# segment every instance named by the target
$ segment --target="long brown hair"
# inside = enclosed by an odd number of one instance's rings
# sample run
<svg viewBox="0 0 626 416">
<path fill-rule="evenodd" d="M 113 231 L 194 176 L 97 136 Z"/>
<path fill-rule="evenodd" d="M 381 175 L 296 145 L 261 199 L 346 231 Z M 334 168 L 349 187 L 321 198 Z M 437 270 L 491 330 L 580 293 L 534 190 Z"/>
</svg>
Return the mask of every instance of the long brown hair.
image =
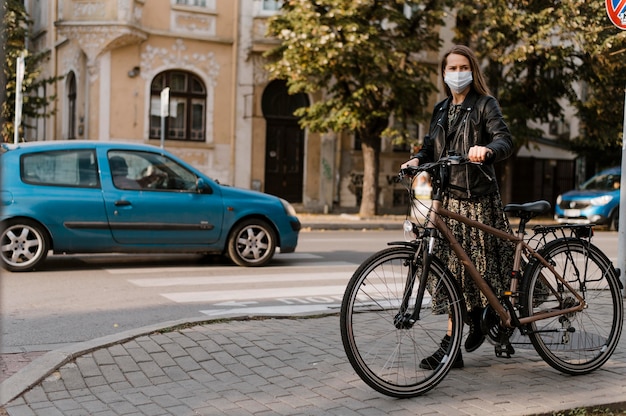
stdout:
<svg viewBox="0 0 626 416">
<path fill-rule="evenodd" d="M 472 86 L 477 93 L 481 95 L 491 95 L 491 93 L 484 78 L 477 59 L 473 51 L 468 47 L 464 45 L 455 45 L 444 54 L 441 64 L 441 76 L 443 84 L 445 87 L 447 95 L 450 96 L 451 92 L 450 88 L 443 82 L 444 78 L 444 71 L 447 64 L 447 59 L 450 54 L 455 54 L 465 56 L 469 61 L 473 79 Z"/>
</svg>

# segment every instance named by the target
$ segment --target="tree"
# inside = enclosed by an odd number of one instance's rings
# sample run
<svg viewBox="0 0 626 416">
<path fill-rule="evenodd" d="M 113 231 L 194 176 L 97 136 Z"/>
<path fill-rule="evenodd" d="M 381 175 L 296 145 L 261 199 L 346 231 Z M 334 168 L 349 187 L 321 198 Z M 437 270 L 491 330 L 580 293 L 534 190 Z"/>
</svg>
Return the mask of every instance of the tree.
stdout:
<svg viewBox="0 0 626 416">
<path fill-rule="evenodd" d="M 587 170 L 590 174 L 602 168 L 620 164 L 622 153 L 624 106 L 624 96 L 626 84 L 626 33 L 611 24 L 607 18 L 604 2 L 585 2 L 579 5 L 579 27 L 586 30 L 573 31 L 572 35 L 580 48 L 579 59 L 580 63 L 577 68 L 577 76 L 586 87 L 570 101 L 577 109 L 582 128 L 579 136 L 574 139 L 571 144 L 572 150 L 585 157 L 587 161 L 596 166 L 589 166 Z"/>
<path fill-rule="evenodd" d="M 543 123 L 562 118 L 564 102 L 576 108 L 584 127 L 580 135 L 567 143 L 572 149 L 582 155 L 604 154 L 606 160 L 607 152 L 618 154 L 622 124 L 623 90 L 626 80 L 626 33 L 621 33 L 608 22 L 603 2 L 588 2 L 576 0 L 478 0 L 469 5 L 464 5 L 458 9 L 458 38 L 474 47 L 478 55 L 488 62 L 487 74 L 500 101 L 504 115 L 509 124 L 518 147 L 528 145 L 529 140 L 542 134 L 540 130 L 529 128 L 529 121 Z"/>
<path fill-rule="evenodd" d="M 444 8 L 449 0 L 289 0 L 284 2 L 281 12 L 269 21 L 268 35 L 279 39 L 281 44 L 266 55 L 271 60 L 267 67 L 272 78 L 286 79 L 290 94 L 322 92 L 322 99 L 296 111 L 302 126 L 318 132 L 333 131 L 352 131 L 361 140 L 364 168 L 362 201 L 359 214 L 365 217 L 377 214 L 379 159 L 381 148 L 381 135 L 393 132 L 401 136 L 405 134 L 402 128 L 391 128 L 426 118 L 428 98 L 435 89 L 432 80 L 437 64 L 425 61 L 421 52 L 438 51 L 441 43 L 437 28 L 443 24 Z M 390 126 L 390 119 L 394 119 L 394 126 Z"/>
<path fill-rule="evenodd" d="M 16 92 L 16 62 L 21 53 L 25 53 L 25 73 L 23 83 L 23 103 L 22 108 L 23 120 L 27 121 L 49 116 L 54 114 L 54 108 L 49 109 L 49 103 L 54 101 L 55 96 L 46 96 L 40 92 L 45 90 L 45 85 L 53 84 L 62 77 L 41 78 L 40 63 L 47 58 L 47 52 L 34 53 L 26 49 L 26 42 L 30 37 L 32 23 L 21 1 L 15 0 L 6 0 L 3 4 L 3 38 L 7 42 L 3 43 L 5 64 L 3 70 L 6 81 L 6 91 L 1 104 L 2 122 L 2 136 L 4 142 L 12 141 L 14 136 L 14 127 Z"/>
</svg>

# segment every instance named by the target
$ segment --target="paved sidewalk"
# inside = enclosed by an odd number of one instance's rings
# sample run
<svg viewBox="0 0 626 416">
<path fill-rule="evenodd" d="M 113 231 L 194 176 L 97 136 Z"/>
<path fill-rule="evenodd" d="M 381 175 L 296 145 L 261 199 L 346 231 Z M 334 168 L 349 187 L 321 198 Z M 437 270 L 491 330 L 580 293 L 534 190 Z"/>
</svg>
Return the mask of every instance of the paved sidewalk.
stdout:
<svg viewBox="0 0 626 416">
<path fill-rule="evenodd" d="M 559 410 L 621 402 L 626 398 L 626 343 L 623 337 L 616 352 L 607 364 L 591 374 L 575 377 L 560 374 L 544 363 L 532 349 L 518 348 L 512 359 L 495 358 L 492 346 L 486 343 L 474 353 L 464 354 L 465 368 L 453 371 L 435 389 L 418 398 L 399 400 L 381 395 L 366 386 L 355 374 L 345 356 L 340 337 L 338 315 L 308 317 L 239 319 L 171 323 L 107 337 L 51 352 L 39 358 L 0 386 L 2 403 L 10 399 L 6 409 L 10 415 L 95 415 L 284 415 L 526 415 L 548 413 Z"/>
</svg>

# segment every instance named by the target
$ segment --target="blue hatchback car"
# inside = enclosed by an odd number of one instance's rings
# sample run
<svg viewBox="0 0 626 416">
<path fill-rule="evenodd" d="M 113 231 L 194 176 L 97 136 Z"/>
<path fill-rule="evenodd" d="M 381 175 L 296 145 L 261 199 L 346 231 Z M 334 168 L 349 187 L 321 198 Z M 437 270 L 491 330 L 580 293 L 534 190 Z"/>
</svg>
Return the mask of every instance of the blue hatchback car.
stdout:
<svg viewBox="0 0 626 416">
<path fill-rule="evenodd" d="M 561 223 L 575 223 L 607 225 L 610 230 L 617 230 L 619 219 L 620 188 L 621 168 L 617 166 L 600 172 L 581 185 L 579 189 L 569 191 L 558 196 L 555 211 L 555 220 Z"/>
<path fill-rule="evenodd" d="M 167 151 L 150 145 L 89 141 L 48 141 L 2 145 L 0 153 L 1 181 L 1 259 L 3 267 L 11 271 L 29 271 L 41 264 L 50 252 L 57 253 L 190 253 L 225 254 L 239 266 L 263 266 L 271 260 L 278 247 L 283 254 L 296 250 L 301 225 L 292 206 L 285 200 L 263 193 L 221 185 Z"/>
</svg>

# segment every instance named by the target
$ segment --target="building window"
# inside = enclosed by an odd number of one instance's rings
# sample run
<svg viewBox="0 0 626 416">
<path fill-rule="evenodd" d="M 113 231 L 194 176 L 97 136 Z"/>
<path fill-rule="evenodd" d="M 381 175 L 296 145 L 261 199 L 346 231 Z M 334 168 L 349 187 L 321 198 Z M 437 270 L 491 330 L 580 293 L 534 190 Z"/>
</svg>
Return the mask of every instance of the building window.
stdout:
<svg viewBox="0 0 626 416">
<path fill-rule="evenodd" d="M 206 89 L 202 81 L 196 76 L 190 73 L 182 71 L 169 71 L 158 74 L 151 84 L 150 139 L 156 139 L 161 138 L 161 92 L 164 88 L 169 87 L 169 115 L 165 121 L 165 139 L 172 140 L 205 141 L 206 133 Z"/>
<path fill-rule="evenodd" d="M 262 0 L 262 10 L 270 12 L 277 11 L 281 8 L 282 4 L 282 0 Z"/>
<path fill-rule="evenodd" d="M 207 0 L 176 0 L 176 4 L 179 5 L 193 6 L 200 7 L 207 7 Z"/>
<path fill-rule="evenodd" d="M 260 16 L 264 17 L 271 16 L 277 13 L 281 8 L 283 4 L 283 0 L 254 0 L 254 16 Z"/>
</svg>

